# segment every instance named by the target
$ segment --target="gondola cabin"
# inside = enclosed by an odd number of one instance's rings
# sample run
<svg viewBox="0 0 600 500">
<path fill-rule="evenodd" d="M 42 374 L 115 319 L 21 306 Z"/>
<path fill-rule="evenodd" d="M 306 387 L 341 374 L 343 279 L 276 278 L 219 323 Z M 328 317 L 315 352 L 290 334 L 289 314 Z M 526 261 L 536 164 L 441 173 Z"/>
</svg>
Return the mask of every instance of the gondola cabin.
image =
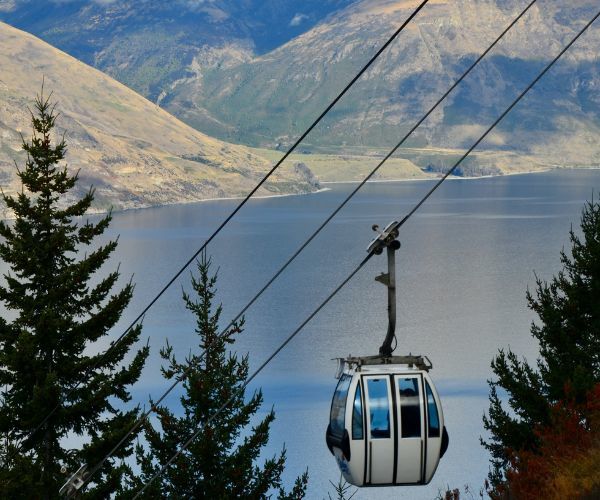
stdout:
<svg viewBox="0 0 600 500">
<path fill-rule="evenodd" d="M 387 358 L 375 357 L 340 359 L 339 381 L 332 402 L 329 423 L 326 434 L 326 441 L 329 449 L 334 456 L 346 481 L 356 486 L 401 485 L 426 484 L 432 479 L 441 457 L 447 449 L 448 441 L 440 399 L 428 374 L 431 364 L 425 356 L 394 356 Z"/>
</svg>

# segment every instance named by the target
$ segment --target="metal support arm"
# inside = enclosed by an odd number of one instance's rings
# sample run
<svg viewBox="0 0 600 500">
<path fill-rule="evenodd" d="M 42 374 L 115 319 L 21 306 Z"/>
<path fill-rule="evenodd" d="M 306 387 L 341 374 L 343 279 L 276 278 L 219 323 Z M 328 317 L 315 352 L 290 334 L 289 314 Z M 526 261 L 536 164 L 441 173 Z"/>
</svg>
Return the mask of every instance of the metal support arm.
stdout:
<svg viewBox="0 0 600 500">
<path fill-rule="evenodd" d="M 400 242 L 394 239 L 387 247 L 388 273 L 375 279 L 382 282 L 387 285 L 388 291 L 388 327 L 385 339 L 379 350 L 379 356 L 390 357 L 393 351 L 392 344 L 395 338 L 396 316 L 396 290 L 395 267 L 395 253 L 400 247 Z M 377 279 L 384 277 L 386 279 Z"/>
<path fill-rule="evenodd" d="M 400 223 L 393 221 L 385 227 L 383 231 L 379 232 L 378 226 L 374 225 L 373 230 L 379 233 L 379 236 L 372 241 L 367 248 L 367 253 L 378 255 L 382 253 L 384 248 L 387 248 L 388 264 L 388 273 L 376 277 L 375 280 L 382 283 L 388 287 L 388 327 L 387 334 L 384 341 L 379 350 L 379 356 L 386 357 L 390 357 L 393 351 L 392 344 L 395 338 L 396 314 L 396 290 L 395 267 L 395 253 L 401 246 L 400 242 L 396 239 L 399 234 L 399 227 Z"/>
</svg>

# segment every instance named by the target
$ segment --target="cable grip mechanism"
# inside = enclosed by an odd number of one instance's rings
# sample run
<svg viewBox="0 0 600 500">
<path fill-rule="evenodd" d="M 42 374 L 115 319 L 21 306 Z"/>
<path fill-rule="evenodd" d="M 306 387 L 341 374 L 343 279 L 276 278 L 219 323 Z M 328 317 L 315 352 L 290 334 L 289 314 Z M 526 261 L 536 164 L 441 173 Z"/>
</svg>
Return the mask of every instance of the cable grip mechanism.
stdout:
<svg viewBox="0 0 600 500">
<path fill-rule="evenodd" d="M 86 479 L 87 465 L 88 464 L 84 464 L 73 474 L 61 488 L 59 491 L 59 496 L 66 498 L 70 498 L 77 493 L 84 484 Z"/>
</svg>

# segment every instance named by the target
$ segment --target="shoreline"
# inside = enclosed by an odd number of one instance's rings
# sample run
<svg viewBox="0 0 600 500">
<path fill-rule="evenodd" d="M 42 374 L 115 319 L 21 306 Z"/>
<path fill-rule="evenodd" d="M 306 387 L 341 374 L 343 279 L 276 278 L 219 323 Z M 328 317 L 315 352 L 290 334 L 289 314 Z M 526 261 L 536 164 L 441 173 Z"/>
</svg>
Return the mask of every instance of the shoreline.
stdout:
<svg viewBox="0 0 600 500">
<path fill-rule="evenodd" d="M 503 173 L 502 175 L 493 175 L 463 177 L 450 175 L 446 180 L 456 181 L 459 180 L 474 180 L 496 178 L 507 176 L 524 175 L 530 174 L 545 173 L 557 170 L 600 170 L 600 165 L 587 167 L 583 166 L 557 166 L 525 171 Z M 158 205 L 152 205 L 140 207 L 123 208 L 111 211 L 117 213 L 136 210 L 143 210 L 182 205 L 188 205 L 208 202 L 223 201 L 242 200 L 246 197 L 240 196 L 229 196 L 231 197 L 209 198 L 192 201 L 184 201 Z M 431 176 L 420 178 L 378 179 L 367 181 L 367 184 L 410 182 L 437 181 L 441 179 L 441 176 L 435 177 Z M 315 191 L 300 193 L 293 193 L 252 196 L 249 201 L 253 200 L 299 196 L 304 196 L 317 194 L 331 190 L 331 188 L 323 187 Z M 357 181 L 349 180 L 347 181 L 324 181 L 320 182 L 321 186 L 327 185 L 346 184 L 358 184 L 363 181 Z M 107 211 L 90 211 L 89 215 L 100 215 L 108 213 Z"/>
<path fill-rule="evenodd" d="M 494 174 L 478 176 L 459 176 L 451 175 L 445 180 L 473 180 L 495 178 L 499 178 L 507 176 L 521 175 L 541 173 L 562 169 L 563 170 L 571 169 L 584 170 L 593 170 L 600 169 L 600 166 L 596 167 L 549 167 L 541 169 L 513 172 L 508 172 L 500 174 Z M 370 180 L 366 183 L 391 183 L 400 182 L 423 181 L 439 180 L 443 177 L 440 175 L 438 176 L 433 176 L 418 178 L 381 179 Z M 347 181 L 322 181 L 321 184 L 358 184 L 363 181 L 349 180 Z"/>
<path fill-rule="evenodd" d="M 451 175 L 446 180 L 454 181 L 461 180 L 474 180 L 496 178 L 507 176 L 511 176 L 544 173 L 559 170 L 600 170 L 600 165 L 594 166 L 554 166 L 532 170 L 504 173 L 500 175 L 489 175 L 464 177 Z M 199 203 L 222 201 L 243 200 L 245 196 L 232 196 L 228 197 L 220 197 L 189 201 L 182 201 L 164 204 L 112 209 L 110 212 L 114 214 L 131 211 L 153 209 L 182 205 L 189 205 Z M 248 201 L 253 200 L 299 196 L 313 195 L 332 190 L 326 185 L 347 184 L 358 184 L 362 182 L 357 180 L 349 180 L 345 181 L 322 181 L 319 185 L 326 186 L 314 191 L 299 193 L 290 193 L 254 196 Z M 367 184 L 434 181 L 439 181 L 442 176 L 429 176 L 420 178 L 379 179 L 369 180 Z M 89 216 L 106 215 L 110 210 L 94 210 L 93 208 L 82 217 Z M 14 217 L 1 217 L 1 220 L 14 220 Z"/>
<path fill-rule="evenodd" d="M 242 200 L 246 198 L 245 196 L 232 196 L 228 197 L 209 198 L 198 200 L 174 202 L 165 204 L 116 209 L 111 211 L 114 213 L 119 213 L 127 211 L 155 209 L 176 206 L 190 205 L 208 202 Z M 301 193 L 292 193 L 252 196 L 248 201 L 254 200 L 289 197 L 294 196 L 304 196 L 316 194 L 323 192 L 330 191 L 330 188 L 320 188 L 319 190 Z M 95 215 L 101 215 L 109 212 L 100 212 L 102 211 L 94 212 L 90 211 L 89 213 Z"/>
<path fill-rule="evenodd" d="M 600 165 L 596 166 L 554 166 L 531 170 L 504 173 L 500 175 L 489 175 L 464 177 L 451 175 L 446 180 L 452 181 L 463 180 L 474 180 L 496 178 L 511 176 L 544 173 L 557 170 L 600 170 Z M 138 207 L 124 208 L 112 211 L 116 213 L 135 210 L 142 210 L 165 207 L 219 201 L 224 201 L 241 200 L 245 198 L 241 196 L 230 196 L 232 197 L 208 198 L 200 200 L 176 202 L 167 204 Z M 416 178 L 382 179 L 369 180 L 366 184 L 410 182 L 439 181 L 442 176 L 428 176 L 430 177 Z M 295 196 L 304 196 L 317 194 L 331 190 L 331 188 L 323 187 L 315 191 L 300 193 L 293 193 L 253 196 L 249 201 L 254 200 L 286 197 Z M 341 184 L 358 184 L 363 181 L 351 180 L 346 181 L 320 181 L 321 186 Z M 89 212 L 93 215 L 100 215 L 108 212 Z"/>
<path fill-rule="evenodd" d="M 281 194 L 265 195 L 253 196 L 249 199 L 265 199 L 285 197 L 296 196 L 302 196 L 316 194 L 323 192 L 330 191 L 330 188 L 321 188 L 317 190 L 301 193 L 291 193 Z M 153 207 L 158 207 L 174 205 L 179 204 L 186 204 L 201 203 L 211 201 L 215 201 L 238 200 L 245 199 L 245 195 L 243 198 L 242 196 L 238 197 L 232 196 L 233 197 L 213 198 L 209 198 L 195 201 L 187 202 L 177 202 L 172 204 L 166 205 L 157 205 Z M 145 207 L 148 208 L 153 208 L 151 207 Z"/>
</svg>

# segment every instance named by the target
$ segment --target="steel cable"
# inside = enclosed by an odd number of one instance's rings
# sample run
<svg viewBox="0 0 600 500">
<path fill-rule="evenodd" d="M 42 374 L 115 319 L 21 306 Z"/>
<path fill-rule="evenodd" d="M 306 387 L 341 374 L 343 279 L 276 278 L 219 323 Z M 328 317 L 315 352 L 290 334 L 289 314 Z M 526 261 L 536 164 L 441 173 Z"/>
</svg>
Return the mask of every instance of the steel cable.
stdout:
<svg viewBox="0 0 600 500">
<path fill-rule="evenodd" d="M 375 254 L 371 252 L 351 273 L 294 332 L 289 335 L 286 339 L 251 375 L 241 387 L 214 413 L 207 420 L 179 449 L 143 487 L 133 499 L 139 498 L 149 485 L 163 473 L 204 429 L 211 422 L 227 407 L 232 400 L 242 394 L 247 386 L 277 355 L 332 298 L 347 284 L 370 259 Z M 600 15 L 600 10 L 577 34 L 508 107 L 433 187 L 426 194 L 401 221 L 397 227 L 401 227 L 423 204 L 444 181 L 490 133 L 500 122 L 521 100 L 533 87 L 554 65 L 591 25 Z"/>
<path fill-rule="evenodd" d="M 383 165 L 405 142 L 414 132 L 435 110 L 497 44 L 506 34 L 526 13 L 538 0 L 532 0 L 526 7 L 504 30 L 494 41 L 435 103 L 429 110 L 396 145 L 356 187 L 334 211 L 315 231 L 274 275 L 255 295 L 218 336 L 222 337 L 226 333 L 285 270 L 339 212 Z M 94 475 L 102 466 L 129 437 L 134 432 L 138 429 L 154 410 L 187 375 L 193 367 L 189 366 L 181 375 L 177 377 L 165 392 L 159 398 L 136 422 L 123 437 L 89 473 L 86 477 L 85 483 L 89 482 Z M 203 358 L 205 351 L 200 354 L 200 361 Z"/>
<path fill-rule="evenodd" d="M 271 285 L 339 212 L 383 165 L 404 143 L 414 132 L 435 110 L 497 44 L 506 34 L 525 14 L 538 0 L 532 0 L 525 8 L 504 30 L 494 41 L 469 67 L 410 130 L 398 143 L 356 187 L 332 213 L 273 276 L 223 330 L 219 335 L 220 338 L 227 332 Z M 89 473 L 85 481 L 87 483 L 92 477 L 126 440 L 134 432 L 139 428 L 152 412 L 152 407 L 142 415 L 117 444 L 113 448 Z M 159 405 L 187 375 L 193 367 L 188 367 L 180 376 L 176 378 L 166 391 L 159 398 L 153 406 Z M 201 361 L 205 351 L 200 354 Z"/>
<path fill-rule="evenodd" d="M 430 0 L 423 0 L 402 24 L 379 49 L 317 118 L 296 141 L 259 182 L 225 219 L 202 245 L 176 273 L 125 330 L 116 340 L 112 342 L 107 350 L 98 360 L 91 372 L 98 367 L 102 361 L 126 336 L 130 331 L 145 315 L 157 301 L 171 286 L 187 268 L 221 231 L 289 156 L 306 137 L 319 123 L 371 66 Z M 60 401 L 34 429 L 25 436 L 18 447 L 18 452 L 28 440 L 39 431 L 61 406 Z M 83 376 L 74 386 L 70 388 L 62 399 L 67 401 L 88 376 Z"/>
</svg>

